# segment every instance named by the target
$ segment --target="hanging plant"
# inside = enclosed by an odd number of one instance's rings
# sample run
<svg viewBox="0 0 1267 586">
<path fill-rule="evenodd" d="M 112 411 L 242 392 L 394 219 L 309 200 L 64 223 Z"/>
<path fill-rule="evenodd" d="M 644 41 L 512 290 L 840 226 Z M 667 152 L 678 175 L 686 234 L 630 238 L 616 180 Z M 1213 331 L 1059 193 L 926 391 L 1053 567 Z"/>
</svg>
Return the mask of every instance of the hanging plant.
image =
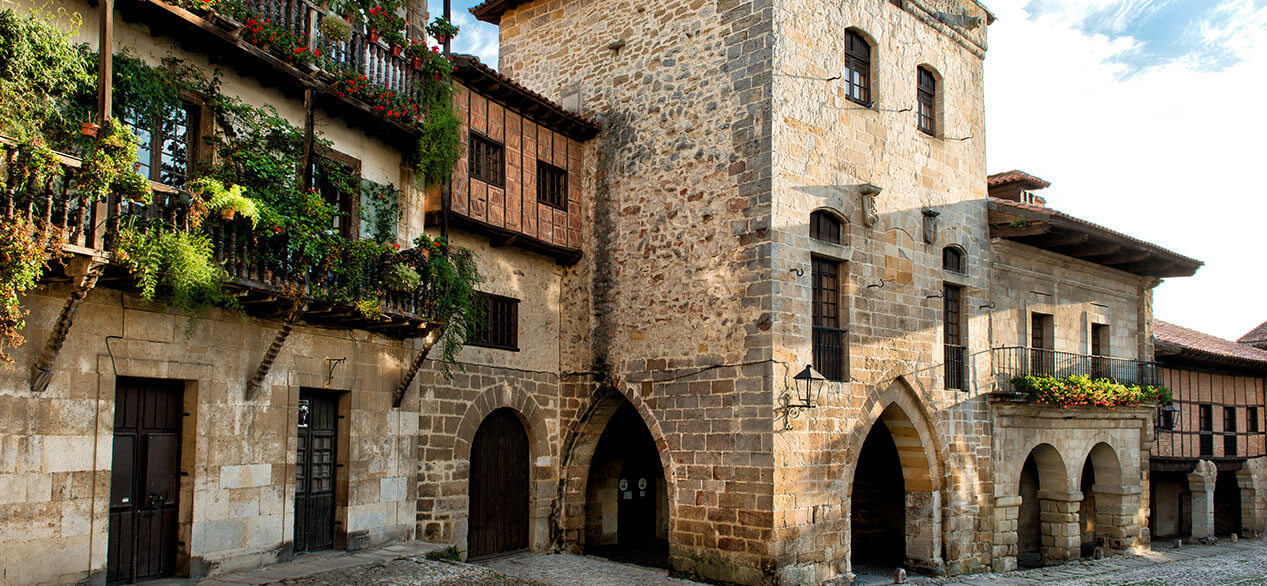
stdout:
<svg viewBox="0 0 1267 586">
<path fill-rule="evenodd" d="M 126 172 L 119 174 L 111 184 L 110 190 L 120 197 L 134 203 L 141 204 L 148 204 L 153 202 L 153 192 L 151 182 L 136 172 Z"/>
<path fill-rule="evenodd" d="M 429 82 L 423 86 L 426 94 L 425 114 L 421 123 L 420 135 L 416 150 L 416 169 L 426 185 L 438 185 L 450 176 L 460 154 L 460 136 L 461 120 L 454 111 L 452 103 L 452 87 L 438 82 Z"/>
<path fill-rule="evenodd" d="M 345 42 L 351 39 L 352 32 L 352 25 L 341 18 L 336 17 L 332 14 L 327 14 L 322 18 L 319 29 L 323 37 L 329 41 L 339 43 Z"/>
<path fill-rule="evenodd" d="M 19 331 L 25 327 L 24 318 L 27 312 L 20 306 L 19 295 L 35 287 L 44 271 L 45 265 L 49 258 L 48 252 L 49 248 L 43 245 L 42 238 L 37 237 L 34 225 L 21 219 L 13 219 L 0 223 L 0 365 L 11 371 L 13 367 L 13 359 L 9 351 L 18 347 L 26 341 Z"/>
<path fill-rule="evenodd" d="M 15 164 L 15 175 L 16 183 L 14 187 L 19 189 L 31 182 L 38 185 L 43 183 L 45 179 L 62 176 L 63 172 L 61 160 L 53 150 L 47 145 L 42 136 L 34 135 L 26 138 L 18 143 Z"/>
<path fill-rule="evenodd" d="M 108 196 L 112 187 L 118 182 L 120 189 L 140 198 L 142 190 L 140 181 L 145 181 L 135 170 L 138 143 L 132 132 L 116 118 L 111 118 L 100 134 L 93 150 L 84 160 L 78 175 L 78 186 L 90 200 L 100 200 Z M 148 189 L 147 181 L 144 189 Z"/>
<path fill-rule="evenodd" d="M 461 27 L 454 24 L 449 20 L 442 16 L 435 19 L 425 27 L 426 33 L 442 44 L 456 37 Z"/>
<path fill-rule="evenodd" d="M 419 286 L 421 282 L 421 278 L 416 270 L 400 262 L 389 266 L 383 277 L 383 285 L 387 290 L 399 292 L 410 292 L 416 290 Z"/>
<path fill-rule="evenodd" d="M 223 294 L 222 285 L 229 276 L 214 259 L 212 242 L 205 234 L 167 228 L 157 225 L 152 225 L 143 231 L 131 226 L 122 226 L 118 234 L 116 248 L 116 259 L 124 264 L 137 280 L 143 298 L 164 303 L 194 315 L 203 308 L 214 305 L 233 306 L 233 299 Z"/>
<path fill-rule="evenodd" d="M 227 188 L 218 180 L 204 176 L 196 179 L 189 184 L 188 190 L 207 202 L 207 208 L 213 212 L 220 212 L 225 219 L 232 219 L 236 214 L 240 214 L 251 221 L 253 227 L 257 226 L 261 214 L 256 201 L 244 195 L 243 188 L 239 185 L 233 185 Z"/>
</svg>

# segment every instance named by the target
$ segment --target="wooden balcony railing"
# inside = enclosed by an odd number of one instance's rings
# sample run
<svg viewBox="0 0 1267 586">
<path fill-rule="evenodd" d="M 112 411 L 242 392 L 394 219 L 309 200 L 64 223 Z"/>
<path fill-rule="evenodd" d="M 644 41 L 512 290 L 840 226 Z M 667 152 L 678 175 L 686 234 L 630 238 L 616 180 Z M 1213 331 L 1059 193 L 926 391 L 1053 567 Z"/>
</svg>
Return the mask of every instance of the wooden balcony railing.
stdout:
<svg viewBox="0 0 1267 586">
<path fill-rule="evenodd" d="M 352 284 L 341 281 L 341 275 L 318 273 L 318 269 L 302 262 L 283 236 L 259 238 L 245 220 L 226 221 L 213 214 L 203 224 L 213 243 L 213 257 L 229 275 L 226 285 L 248 311 L 273 316 L 296 294 L 310 301 L 303 320 L 311 323 L 341 327 L 369 329 L 401 337 L 411 337 L 434 318 L 433 294 L 427 283 L 412 292 L 388 292 L 379 296 L 380 319 L 365 318 L 349 305 L 330 301 L 332 292 L 352 288 Z M 0 176 L 4 181 L 0 204 L 0 221 L 27 220 L 58 228 L 65 237 L 64 252 L 110 259 L 113 240 L 119 228 L 143 220 L 162 219 L 161 225 L 188 230 L 189 195 L 169 186 L 153 183 L 154 200 L 144 204 L 122 201 L 114 194 L 102 201 L 92 201 L 81 195 L 73 182 L 81 160 L 61 154 L 64 176 L 20 185 L 15 167 L 16 145 L 12 140 L 0 138 Z M 364 270 L 369 282 L 376 282 L 386 263 L 370 263 Z M 114 267 L 110 282 L 125 282 L 131 279 L 120 267 Z"/>
</svg>

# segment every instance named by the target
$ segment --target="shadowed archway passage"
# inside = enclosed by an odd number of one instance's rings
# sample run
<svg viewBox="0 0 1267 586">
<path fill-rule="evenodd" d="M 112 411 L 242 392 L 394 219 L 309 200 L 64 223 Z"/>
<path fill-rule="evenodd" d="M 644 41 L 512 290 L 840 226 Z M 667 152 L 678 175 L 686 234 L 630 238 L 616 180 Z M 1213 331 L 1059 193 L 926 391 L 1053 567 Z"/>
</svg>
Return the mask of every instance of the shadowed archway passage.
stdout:
<svg viewBox="0 0 1267 586">
<path fill-rule="evenodd" d="M 656 443 L 635 408 L 625 401 L 615 411 L 599 439 L 589 471 L 586 495 L 585 552 L 618 561 L 668 568 L 668 526 L 669 522 L 667 488 Z"/>
</svg>

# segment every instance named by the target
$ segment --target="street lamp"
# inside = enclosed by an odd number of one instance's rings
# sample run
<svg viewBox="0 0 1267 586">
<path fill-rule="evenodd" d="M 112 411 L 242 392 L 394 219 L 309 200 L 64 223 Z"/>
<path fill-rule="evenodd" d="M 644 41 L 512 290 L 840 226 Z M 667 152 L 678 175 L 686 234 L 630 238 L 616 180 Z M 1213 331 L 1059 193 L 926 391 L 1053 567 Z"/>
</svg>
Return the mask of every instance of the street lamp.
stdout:
<svg viewBox="0 0 1267 586">
<path fill-rule="evenodd" d="M 791 430 L 791 419 L 799 416 L 802 411 L 816 407 L 823 383 L 827 378 L 807 364 L 804 369 L 793 377 L 794 388 L 786 390 L 780 398 L 784 421 L 784 430 Z"/>
</svg>

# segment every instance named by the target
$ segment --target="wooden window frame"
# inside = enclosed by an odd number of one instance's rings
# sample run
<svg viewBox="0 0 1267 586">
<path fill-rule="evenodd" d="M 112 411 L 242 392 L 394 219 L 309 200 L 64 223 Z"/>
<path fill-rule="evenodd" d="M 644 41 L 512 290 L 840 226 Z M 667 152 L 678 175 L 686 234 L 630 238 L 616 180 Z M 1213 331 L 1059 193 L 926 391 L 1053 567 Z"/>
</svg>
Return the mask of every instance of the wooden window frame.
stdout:
<svg viewBox="0 0 1267 586">
<path fill-rule="evenodd" d="M 537 160 L 537 199 L 538 203 L 566 212 L 568 208 L 568 171 L 544 161 Z M 557 179 L 557 185 L 551 186 L 551 179 Z M 557 199 L 553 197 L 557 192 Z"/>
<path fill-rule="evenodd" d="M 847 99 L 870 109 L 874 103 L 872 69 L 871 65 L 873 48 L 870 42 L 859 31 L 851 29 L 846 31 L 845 41 L 844 70 L 843 76 Z"/>
<path fill-rule="evenodd" d="M 360 188 L 362 176 L 362 164 L 360 160 L 341 152 L 331 149 L 313 155 L 346 167 L 349 174 L 353 175 L 356 191 L 347 195 L 346 199 L 342 198 L 335 204 L 341 217 L 347 220 L 339 229 L 339 235 L 347 239 L 354 240 L 360 238 L 360 218 L 359 214 L 361 194 Z M 321 189 L 320 164 L 314 160 L 314 167 L 312 176 L 313 186 L 325 199 Z"/>
<path fill-rule="evenodd" d="M 513 351 L 519 351 L 518 338 L 519 299 L 483 292 L 477 292 L 486 302 L 483 322 L 472 331 L 466 345 L 495 349 Z M 496 328 L 493 321 L 495 313 L 493 306 L 494 302 L 506 304 L 509 314 L 508 323 L 503 330 L 505 337 L 509 337 L 509 343 L 500 343 L 489 339 L 489 333 Z"/>
<path fill-rule="evenodd" d="M 1237 432 L 1238 425 L 1237 416 L 1237 408 L 1234 406 L 1225 406 L 1223 409 L 1223 435 L 1224 457 L 1235 457 L 1238 451 Z"/>
<path fill-rule="evenodd" d="M 1246 416 L 1246 433 L 1259 433 L 1258 408 L 1257 406 L 1246 406 L 1247 413 Z"/>
<path fill-rule="evenodd" d="M 505 170 L 506 160 L 504 144 L 478 132 L 471 130 L 468 137 L 468 177 L 496 187 L 504 187 L 506 174 Z M 496 161 L 490 161 L 492 153 L 496 153 Z"/>
<path fill-rule="evenodd" d="M 917 69 L 917 128 L 922 132 L 930 136 L 937 136 L 938 117 L 937 106 L 937 77 L 930 68 L 920 65 Z"/>
<path fill-rule="evenodd" d="M 844 262 L 826 257 L 811 256 L 811 335 L 811 341 L 814 367 L 829 380 L 841 382 L 849 381 L 849 358 L 848 329 L 845 325 L 842 288 L 844 268 Z M 833 350 L 831 346 L 838 346 L 839 357 L 833 358 L 825 355 Z M 827 279 L 832 279 L 829 288 Z"/>
<path fill-rule="evenodd" d="M 843 243 L 843 222 L 833 213 L 823 210 L 818 210 L 810 213 L 809 232 L 812 239 L 839 245 Z"/>
<path fill-rule="evenodd" d="M 1213 423 L 1212 419 L 1213 409 L 1213 404 L 1198 404 L 1198 429 L 1199 435 L 1198 456 L 1205 457 L 1213 456 Z"/>
<path fill-rule="evenodd" d="M 948 246 L 943 248 L 943 269 L 958 274 L 967 274 L 967 260 L 966 255 L 963 250 L 955 246 Z"/>
<path fill-rule="evenodd" d="M 182 109 L 185 113 L 185 170 L 181 176 L 185 182 L 176 185 L 163 182 L 163 163 L 165 136 L 162 130 L 164 120 L 162 115 L 143 121 L 147 124 L 145 130 L 149 135 L 148 145 L 140 145 L 149 152 L 149 161 L 145 162 L 148 172 L 145 178 L 155 183 L 180 188 L 200 169 L 199 157 L 206 148 L 204 134 L 206 123 L 210 121 L 201 99 L 196 96 L 182 96 Z M 134 118 L 123 111 L 118 118 L 136 135 L 137 127 L 127 121 Z M 138 122 L 142 121 L 140 117 L 135 117 Z"/>
</svg>

